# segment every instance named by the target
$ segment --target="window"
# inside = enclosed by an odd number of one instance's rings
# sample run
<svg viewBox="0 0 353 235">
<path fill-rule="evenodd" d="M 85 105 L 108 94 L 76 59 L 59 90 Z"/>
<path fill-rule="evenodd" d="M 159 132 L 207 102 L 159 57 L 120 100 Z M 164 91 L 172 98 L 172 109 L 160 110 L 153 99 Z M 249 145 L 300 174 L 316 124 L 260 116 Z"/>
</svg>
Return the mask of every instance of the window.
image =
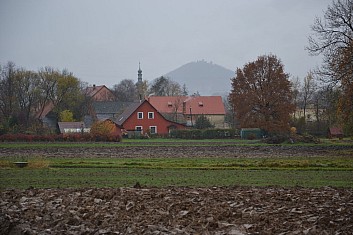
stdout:
<svg viewBox="0 0 353 235">
<path fill-rule="evenodd" d="M 149 127 L 150 129 L 150 134 L 157 134 L 157 126 L 151 126 Z"/>
<path fill-rule="evenodd" d="M 138 112 L 137 115 L 137 119 L 143 119 L 143 112 Z"/>
<path fill-rule="evenodd" d="M 135 129 L 137 131 L 142 131 L 143 127 L 141 126 L 136 126 Z"/>
<path fill-rule="evenodd" d="M 154 119 L 154 112 L 148 112 L 148 119 Z"/>
</svg>

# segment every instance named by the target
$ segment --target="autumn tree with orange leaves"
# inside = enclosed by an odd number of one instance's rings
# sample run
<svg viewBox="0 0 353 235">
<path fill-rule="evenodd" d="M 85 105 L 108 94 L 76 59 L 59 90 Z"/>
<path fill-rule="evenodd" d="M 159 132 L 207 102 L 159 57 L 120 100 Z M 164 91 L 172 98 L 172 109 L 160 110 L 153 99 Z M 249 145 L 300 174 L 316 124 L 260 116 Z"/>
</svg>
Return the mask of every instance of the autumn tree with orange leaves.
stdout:
<svg viewBox="0 0 353 235">
<path fill-rule="evenodd" d="M 289 132 L 290 114 L 294 113 L 295 107 L 292 101 L 291 85 L 288 79 L 289 75 L 284 72 L 284 67 L 280 60 L 275 55 L 259 56 L 256 61 L 248 63 L 241 69 L 237 68 L 236 75 L 232 80 L 232 89 L 229 97 L 230 102 L 233 106 L 237 120 L 242 128 L 249 128 L 253 127 L 260 128 L 270 133 L 280 133 Z"/>
</svg>

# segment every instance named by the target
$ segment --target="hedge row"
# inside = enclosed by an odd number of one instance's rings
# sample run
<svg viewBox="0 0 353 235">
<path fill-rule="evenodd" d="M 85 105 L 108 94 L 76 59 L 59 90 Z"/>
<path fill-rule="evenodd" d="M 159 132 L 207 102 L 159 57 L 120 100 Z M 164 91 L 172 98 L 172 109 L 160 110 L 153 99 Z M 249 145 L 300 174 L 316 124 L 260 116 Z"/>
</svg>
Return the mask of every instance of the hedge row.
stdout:
<svg viewBox="0 0 353 235">
<path fill-rule="evenodd" d="M 234 138 L 239 136 L 239 130 L 233 129 L 206 129 L 202 130 L 198 129 L 191 129 L 187 130 L 174 130 L 170 132 L 170 136 L 171 138 L 192 139 L 221 139 Z"/>
<path fill-rule="evenodd" d="M 8 134 L 0 135 L 0 142 L 81 142 L 100 141 L 117 142 L 121 141 L 121 137 L 120 136 L 112 135 L 93 135 L 85 133 L 83 134 L 76 133 L 72 134 L 68 134 L 46 135 L 41 135 L 19 134 Z"/>
</svg>

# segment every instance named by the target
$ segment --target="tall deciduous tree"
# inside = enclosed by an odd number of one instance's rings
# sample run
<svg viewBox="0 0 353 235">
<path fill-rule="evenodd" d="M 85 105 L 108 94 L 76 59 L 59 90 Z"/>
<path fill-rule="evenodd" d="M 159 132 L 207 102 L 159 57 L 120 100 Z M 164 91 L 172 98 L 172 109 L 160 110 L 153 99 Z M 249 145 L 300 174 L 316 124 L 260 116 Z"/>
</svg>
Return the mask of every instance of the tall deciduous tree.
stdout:
<svg viewBox="0 0 353 235">
<path fill-rule="evenodd" d="M 18 105 L 19 105 L 19 115 L 22 119 L 22 124 L 27 127 L 30 126 L 31 121 L 33 121 L 34 115 L 33 110 L 37 109 L 40 98 L 40 93 L 39 84 L 40 86 L 38 75 L 36 72 L 28 71 L 23 69 L 19 69 L 16 73 L 15 80 Z"/>
<path fill-rule="evenodd" d="M 353 0 L 335 0 L 326 10 L 323 20 L 320 18 L 316 18 L 314 23 L 312 26 L 313 35 L 309 37 L 309 45 L 307 48 L 310 54 L 315 55 L 323 54 L 323 63 L 318 73 L 323 79 L 325 81 L 335 85 L 337 84 L 341 86 L 342 94 L 340 98 L 340 102 L 338 113 L 346 126 L 349 132 L 353 134 L 353 50 Z"/>
<path fill-rule="evenodd" d="M 0 110 L 1 114 L 0 120 L 1 118 L 3 122 L 7 122 L 13 115 L 16 110 L 16 93 L 15 84 L 16 68 L 14 63 L 9 61 L 6 65 L 1 67 L 0 74 Z"/>
<path fill-rule="evenodd" d="M 80 88 L 81 84 L 79 80 L 71 73 L 65 70 L 61 72 L 50 67 L 45 67 L 38 72 L 38 74 L 40 81 L 41 98 L 39 107 L 40 112 L 44 111 L 46 105 L 51 101 L 54 107 L 54 109 L 57 114 L 64 110 L 70 110 L 73 112 L 76 119 L 80 119 L 81 112 L 77 109 L 84 101 L 84 94 L 82 93 Z"/>
<path fill-rule="evenodd" d="M 241 127 L 258 127 L 270 132 L 285 132 L 289 131 L 290 114 L 294 112 L 295 107 L 292 103 L 292 98 L 290 82 L 288 79 L 289 76 L 284 71 L 283 65 L 279 59 L 273 55 L 261 56 L 255 61 L 246 64 L 242 69 L 238 68 L 236 72 L 236 77 L 232 79 L 232 90 L 230 94 L 230 101 L 234 108 L 238 120 Z"/>
<path fill-rule="evenodd" d="M 313 32 L 313 35 L 309 37 L 309 45 L 307 49 L 311 55 L 316 55 L 323 54 L 323 63 L 319 72 L 321 76 L 327 79 L 331 82 L 339 82 L 344 78 L 346 73 L 350 73 L 353 61 L 351 56 L 353 48 L 352 42 L 353 38 L 353 0 L 335 0 L 328 8 L 324 15 L 323 19 L 317 17 L 314 22 L 311 28 Z"/>
</svg>

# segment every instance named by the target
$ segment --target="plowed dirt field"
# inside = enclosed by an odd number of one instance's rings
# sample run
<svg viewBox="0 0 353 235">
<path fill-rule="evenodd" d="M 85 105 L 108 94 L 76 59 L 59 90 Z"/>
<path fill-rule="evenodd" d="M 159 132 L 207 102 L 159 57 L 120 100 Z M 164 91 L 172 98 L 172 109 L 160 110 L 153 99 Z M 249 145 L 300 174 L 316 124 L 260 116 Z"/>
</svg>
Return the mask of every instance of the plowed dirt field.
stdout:
<svg viewBox="0 0 353 235">
<path fill-rule="evenodd" d="M 1 197 L 0 234 L 352 234 L 353 228 L 353 190 L 346 189 L 323 188 L 319 189 L 297 188 L 282 188 L 228 187 L 222 188 L 215 187 L 211 188 L 141 188 L 97 189 L 44 189 L 12 190 L 0 192 Z"/>
<path fill-rule="evenodd" d="M 353 234 L 353 188 L 316 188 L 250 187 L 232 187 L 190 188 L 186 187 L 138 188 L 118 188 L 50 189 L 4 190 L 0 191 L 0 234 Z M 242 158 L 247 157 L 287 157 L 296 156 L 305 157 L 320 156 L 331 157 L 348 156 L 352 154 L 352 146 L 242 146 L 215 144 L 185 146 L 166 144 L 162 146 L 110 146 L 103 148 L 62 148 L 58 147 L 44 148 L 0 148 L 0 156 L 31 156 L 72 158 L 81 157 L 143 158 L 214 157 Z"/>
</svg>

